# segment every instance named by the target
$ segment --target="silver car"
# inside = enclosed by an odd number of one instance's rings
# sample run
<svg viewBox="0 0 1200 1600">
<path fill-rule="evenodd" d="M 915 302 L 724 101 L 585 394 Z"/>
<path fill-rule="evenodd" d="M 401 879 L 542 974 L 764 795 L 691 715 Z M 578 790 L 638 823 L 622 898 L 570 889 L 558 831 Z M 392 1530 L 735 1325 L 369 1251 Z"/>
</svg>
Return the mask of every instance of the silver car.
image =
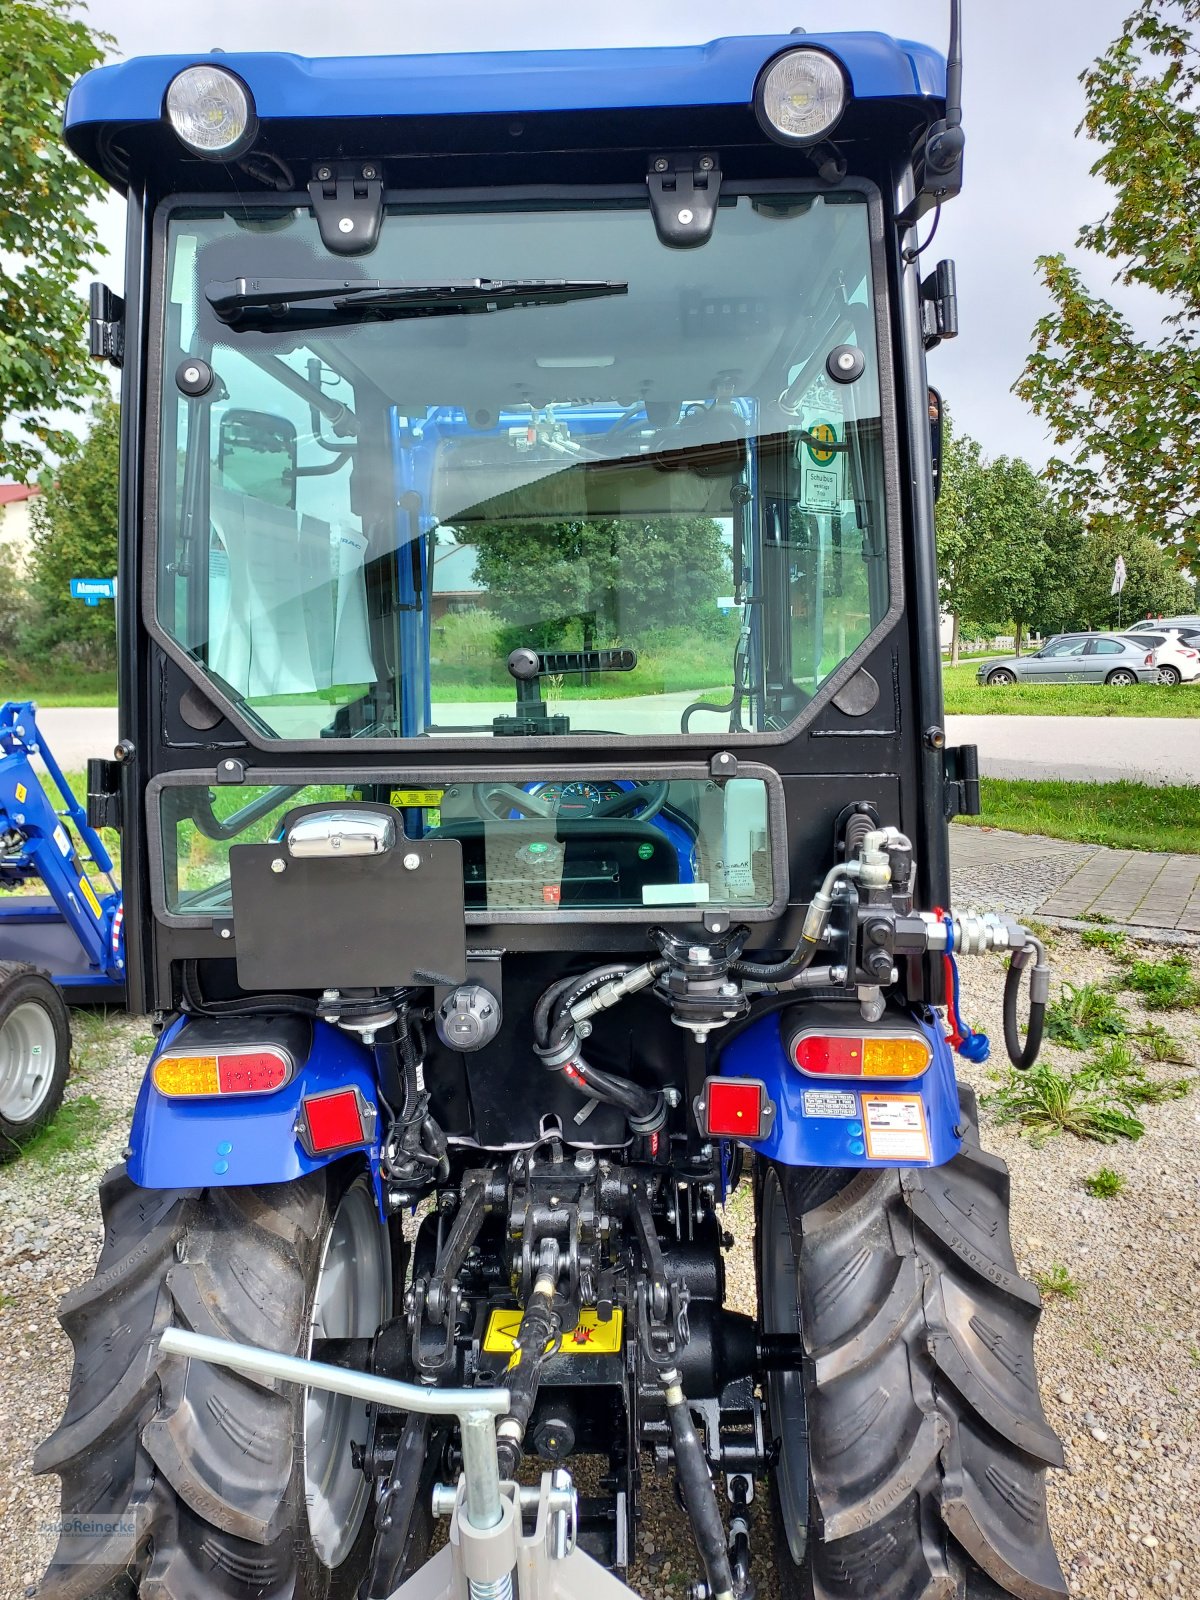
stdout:
<svg viewBox="0 0 1200 1600">
<path fill-rule="evenodd" d="M 1160 632 L 1166 629 L 1182 631 L 1193 631 L 1200 630 L 1200 616 L 1194 615 L 1181 616 L 1156 619 L 1145 619 L 1131 625 L 1125 632 L 1131 634 L 1142 632 Z"/>
<path fill-rule="evenodd" d="M 1050 683 L 1080 682 L 1119 685 L 1160 681 L 1154 649 L 1125 635 L 1082 633 L 1063 635 L 1050 639 L 1038 652 L 1022 657 L 1007 657 L 983 662 L 977 672 L 977 682 L 991 686 L 1006 686 L 1017 682 Z"/>
</svg>

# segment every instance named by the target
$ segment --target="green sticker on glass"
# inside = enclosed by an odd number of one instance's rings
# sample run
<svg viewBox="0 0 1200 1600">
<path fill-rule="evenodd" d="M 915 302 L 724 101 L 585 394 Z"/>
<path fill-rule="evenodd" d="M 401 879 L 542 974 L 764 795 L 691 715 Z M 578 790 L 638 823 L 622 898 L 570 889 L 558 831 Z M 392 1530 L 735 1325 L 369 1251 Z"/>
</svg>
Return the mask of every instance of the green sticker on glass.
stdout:
<svg viewBox="0 0 1200 1600">
<path fill-rule="evenodd" d="M 527 848 L 530 855 L 538 855 L 546 853 L 549 849 L 549 845 L 545 842 L 539 841 L 532 841 Z"/>
<path fill-rule="evenodd" d="M 651 859 L 654 853 L 654 846 L 648 842 L 644 842 L 638 846 L 637 854 L 640 860 L 647 860 Z"/>
</svg>

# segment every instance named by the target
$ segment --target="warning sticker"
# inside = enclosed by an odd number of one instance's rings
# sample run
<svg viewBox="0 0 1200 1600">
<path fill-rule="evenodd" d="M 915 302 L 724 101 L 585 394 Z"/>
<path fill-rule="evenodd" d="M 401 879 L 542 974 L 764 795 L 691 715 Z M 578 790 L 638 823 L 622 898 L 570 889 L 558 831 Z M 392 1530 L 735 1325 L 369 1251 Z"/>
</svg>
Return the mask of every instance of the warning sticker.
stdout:
<svg viewBox="0 0 1200 1600">
<path fill-rule="evenodd" d="M 80 889 L 85 899 L 91 908 L 95 916 L 100 917 L 102 913 L 102 907 L 91 885 L 85 876 L 80 878 Z"/>
<path fill-rule="evenodd" d="M 15 787 L 15 793 L 17 801 L 22 803 L 27 799 L 27 788 L 22 784 L 18 783 Z"/>
<path fill-rule="evenodd" d="M 862 1110 L 868 1156 L 874 1159 L 905 1160 L 931 1160 L 931 1155 L 922 1097 L 916 1095 L 866 1094 L 862 1095 Z"/>
<path fill-rule="evenodd" d="M 71 850 L 70 840 L 64 828 L 60 825 L 55 828 L 53 838 L 55 843 L 64 857 L 69 857 Z"/>
<path fill-rule="evenodd" d="M 803 1094 L 803 1112 L 805 1116 L 833 1118 L 857 1118 L 858 1112 L 857 1095 L 853 1092 L 828 1090 L 824 1089 L 806 1089 Z"/>
<path fill-rule="evenodd" d="M 600 1321 L 594 1308 L 583 1308 L 576 1329 L 562 1335 L 558 1353 L 565 1355 L 620 1354 L 622 1349 L 622 1333 L 623 1315 L 620 1309 L 614 1308 L 611 1320 L 604 1322 Z M 514 1351 L 522 1317 L 521 1309 L 504 1310 L 498 1309 L 491 1313 L 486 1330 L 483 1345 L 485 1351 L 493 1353 L 510 1353 Z"/>
<path fill-rule="evenodd" d="M 444 797 L 444 789 L 395 789 L 390 792 L 390 804 L 394 807 L 402 808 L 409 807 L 416 808 L 439 807 Z"/>
</svg>

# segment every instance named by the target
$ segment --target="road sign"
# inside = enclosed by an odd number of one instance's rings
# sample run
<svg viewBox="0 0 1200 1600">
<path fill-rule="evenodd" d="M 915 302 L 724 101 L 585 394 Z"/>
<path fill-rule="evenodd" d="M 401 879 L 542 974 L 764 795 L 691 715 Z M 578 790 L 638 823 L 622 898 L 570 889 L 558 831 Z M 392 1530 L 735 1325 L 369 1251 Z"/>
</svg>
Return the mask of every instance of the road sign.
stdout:
<svg viewBox="0 0 1200 1600">
<path fill-rule="evenodd" d="M 71 598 L 82 599 L 90 606 L 97 606 L 101 600 L 115 600 L 117 589 L 117 578 L 71 578 L 70 583 Z"/>
</svg>

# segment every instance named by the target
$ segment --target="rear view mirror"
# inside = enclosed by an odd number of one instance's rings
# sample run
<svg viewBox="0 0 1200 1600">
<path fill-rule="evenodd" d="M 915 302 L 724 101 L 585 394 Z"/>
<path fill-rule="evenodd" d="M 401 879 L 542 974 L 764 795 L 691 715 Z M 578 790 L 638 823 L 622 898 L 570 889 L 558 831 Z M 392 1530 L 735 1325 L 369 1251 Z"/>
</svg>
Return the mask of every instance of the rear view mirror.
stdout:
<svg viewBox="0 0 1200 1600">
<path fill-rule="evenodd" d="M 223 488 L 277 506 L 295 508 L 296 500 L 297 435 L 294 425 L 285 418 L 245 409 L 230 409 L 222 416 L 219 429 L 217 462 Z"/>
<path fill-rule="evenodd" d="M 930 434 L 933 493 L 935 502 L 940 495 L 943 457 L 943 409 L 941 396 L 939 391 L 931 387 L 928 390 L 928 414 Z"/>
</svg>

